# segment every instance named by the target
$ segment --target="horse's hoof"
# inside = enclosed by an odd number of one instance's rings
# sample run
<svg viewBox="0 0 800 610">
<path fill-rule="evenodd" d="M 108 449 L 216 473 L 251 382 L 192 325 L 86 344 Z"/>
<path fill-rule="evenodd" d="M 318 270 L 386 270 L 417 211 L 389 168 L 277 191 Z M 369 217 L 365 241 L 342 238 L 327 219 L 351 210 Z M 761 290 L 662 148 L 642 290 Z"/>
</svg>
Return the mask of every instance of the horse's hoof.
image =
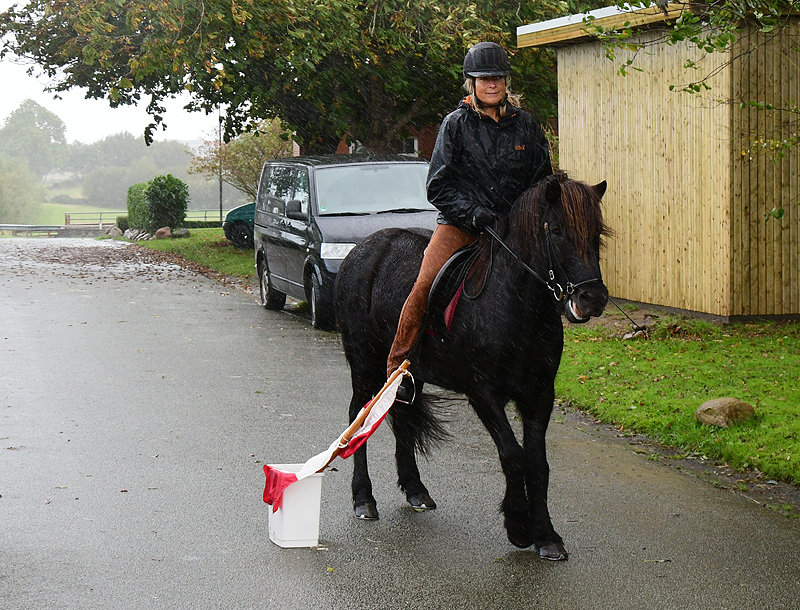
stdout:
<svg viewBox="0 0 800 610">
<path fill-rule="evenodd" d="M 568 555 L 562 543 L 549 543 L 551 544 L 546 544 L 538 548 L 539 556 L 542 559 L 553 561 L 564 561 L 568 560 Z"/>
<path fill-rule="evenodd" d="M 407 500 L 412 507 L 414 511 L 419 512 L 436 508 L 436 503 L 425 491 L 420 493 L 414 494 L 408 497 Z"/>
<path fill-rule="evenodd" d="M 366 520 L 377 520 L 379 517 L 378 511 L 376 505 L 373 503 L 366 503 L 354 507 L 355 517 L 359 519 Z"/>
</svg>

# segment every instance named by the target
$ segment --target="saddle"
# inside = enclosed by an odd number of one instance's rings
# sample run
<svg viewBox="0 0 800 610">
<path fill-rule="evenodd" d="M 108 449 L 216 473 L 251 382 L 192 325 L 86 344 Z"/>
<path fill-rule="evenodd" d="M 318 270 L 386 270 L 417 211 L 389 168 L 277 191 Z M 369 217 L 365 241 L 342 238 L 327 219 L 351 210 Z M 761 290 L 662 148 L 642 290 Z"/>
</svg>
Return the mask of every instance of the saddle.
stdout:
<svg viewBox="0 0 800 610">
<path fill-rule="evenodd" d="M 463 291 L 465 281 L 474 274 L 477 269 L 480 255 L 484 250 L 485 242 L 480 239 L 456 251 L 441 268 L 434 280 L 430 290 L 425 318 L 428 324 L 423 322 L 423 326 L 434 332 L 449 331 L 458 301 Z"/>
</svg>

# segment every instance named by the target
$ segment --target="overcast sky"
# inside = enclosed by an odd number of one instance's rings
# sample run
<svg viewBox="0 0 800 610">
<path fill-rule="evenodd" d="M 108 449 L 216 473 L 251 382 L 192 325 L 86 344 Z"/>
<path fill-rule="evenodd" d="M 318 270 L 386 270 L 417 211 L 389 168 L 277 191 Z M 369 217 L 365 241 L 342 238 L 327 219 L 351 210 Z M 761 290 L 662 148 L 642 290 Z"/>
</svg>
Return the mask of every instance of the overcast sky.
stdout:
<svg viewBox="0 0 800 610">
<path fill-rule="evenodd" d="M 0 95 L 0 125 L 4 124 L 7 117 L 26 99 L 32 99 L 58 116 L 66 124 L 66 135 L 69 142 L 78 141 L 89 143 L 100 140 L 111 134 L 127 131 L 137 136 L 143 134 L 144 129 L 150 121 L 145 110 L 147 100 L 139 107 L 128 107 L 112 109 L 106 100 L 88 100 L 84 98 L 85 90 L 77 89 L 60 94 L 63 99 L 53 100 L 53 93 L 44 93 L 43 89 L 48 84 L 45 77 L 36 78 L 26 74 L 27 66 L 8 58 L 0 60 L 0 80 L 2 91 Z M 211 138 L 217 124 L 217 117 L 198 113 L 189 113 L 183 110 L 186 100 L 178 100 L 167 103 L 167 111 L 164 115 L 167 131 L 156 131 L 155 138 L 160 140 L 171 139 L 185 141 L 205 140 Z M 0 0 L 0 13 L 12 5 L 14 1 Z M 24 4 L 24 0 L 19 0 L 17 4 Z"/>
</svg>

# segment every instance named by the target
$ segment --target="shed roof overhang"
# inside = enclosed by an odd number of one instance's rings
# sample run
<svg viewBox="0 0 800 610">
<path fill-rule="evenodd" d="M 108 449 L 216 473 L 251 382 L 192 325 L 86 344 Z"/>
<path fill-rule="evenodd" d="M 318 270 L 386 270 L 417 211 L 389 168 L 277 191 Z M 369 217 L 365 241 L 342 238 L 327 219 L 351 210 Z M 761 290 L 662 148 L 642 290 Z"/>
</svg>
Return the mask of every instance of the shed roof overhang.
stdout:
<svg viewBox="0 0 800 610">
<path fill-rule="evenodd" d="M 608 29 L 616 29 L 626 27 L 639 28 L 676 19 L 689 5 L 684 3 L 669 3 L 665 11 L 655 5 L 644 7 L 638 7 L 627 5 L 623 8 L 612 6 L 591 11 L 587 13 L 576 14 L 551 20 L 517 27 L 517 47 L 556 46 L 579 42 L 595 37 L 590 27 L 599 26 Z"/>
</svg>

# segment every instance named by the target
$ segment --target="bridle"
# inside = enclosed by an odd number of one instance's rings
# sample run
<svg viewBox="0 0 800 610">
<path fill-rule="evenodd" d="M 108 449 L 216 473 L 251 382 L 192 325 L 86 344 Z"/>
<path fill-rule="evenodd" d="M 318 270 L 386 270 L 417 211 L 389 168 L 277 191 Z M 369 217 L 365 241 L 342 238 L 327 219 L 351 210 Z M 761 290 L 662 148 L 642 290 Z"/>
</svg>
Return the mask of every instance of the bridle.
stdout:
<svg viewBox="0 0 800 610">
<path fill-rule="evenodd" d="M 591 278 L 577 283 L 573 283 L 560 261 L 554 249 L 550 235 L 549 225 L 546 221 L 544 225 L 545 239 L 547 247 L 549 268 L 548 271 L 548 279 L 543 278 L 520 258 L 500 237 L 492 227 L 485 227 L 486 232 L 516 259 L 525 270 L 542 283 L 552 292 L 554 297 L 557 302 L 562 302 L 566 296 L 571 296 L 577 288 L 588 284 L 602 282 L 600 277 Z M 561 272 L 566 279 L 566 286 L 564 287 L 556 281 L 553 261 L 555 260 Z"/>
</svg>

